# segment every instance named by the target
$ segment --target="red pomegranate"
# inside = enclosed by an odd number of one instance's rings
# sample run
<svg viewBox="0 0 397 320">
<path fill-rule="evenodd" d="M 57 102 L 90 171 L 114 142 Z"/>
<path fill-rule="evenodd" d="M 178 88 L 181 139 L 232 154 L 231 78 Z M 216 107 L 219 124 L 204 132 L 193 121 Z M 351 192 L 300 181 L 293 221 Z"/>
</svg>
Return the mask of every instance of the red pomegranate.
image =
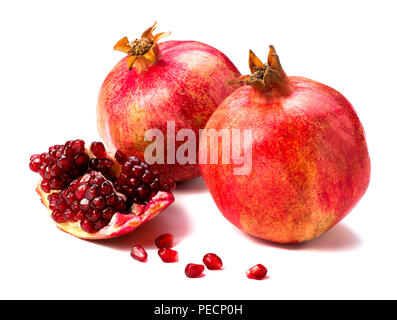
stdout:
<svg viewBox="0 0 397 320">
<path fill-rule="evenodd" d="M 370 162 L 363 128 L 351 104 L 337 91 L 320 83 L 301 77 L 288 77 L 283 70 L 273 46 L 271 46 L 267 64 L 263 64 L 250 50 L 249 64 L 252 74 L 248 76 L 241 76 L 235 81 L 241 81 L 246 84 L 227 97 L 213 114 L 206 125 L 206 129 L 226 130 L 229 134 L 232 129 L 249 129 L 252 135 L 251 141 L 239 140 L 232 139 L 238 148 L 231 150 L 239 155 L 244 143 L 251 143 L 252 161 L 246 174 L 237 175 L 235 169 L 243 166 L 235 162 L 223 163 L 220 157 L 222 150 L 218 148 L 218 163 L 209 164 L 205 160 L 200 166 L 202 175 L 219 209 L 225 217 L 237 227 L 250 234 L 261 238 L 280 243 L 294 243 L 310 240 L 322 234 L 340 221 L 350 212 L 366 191 L 370 177 Z M 203 135 L 200 144 L 200 155 L 210 153 L 210 144 L 206 143 L 208 138 Z"/>
<path fill-rule="evenodd" d="M 237 69 L 225 55 L 216 49 L 205 44 L 193 41 L 169 41 L 161 43 L 157 43 L 159 39 L 169 34 L 161 33 L 153 36 L 153 32 L 156 27 L 156 23 L 142 34 L 142 38 L 129 42 L 126 36 L 115 45 L 114 49 L 125 53 L 129 56 L 122 59 L 107 76 L 100 91 L 97 108 L 97 121 L 99 133 L 110 151 L 114 152 L 118 149 L 129 155 L 134 155 L 143 160 L 145 149 L 153 141 L 145 141 L 144 136 L 149 129 L 158 129 L 163 133 L 164 139 L 163 165 L 159 159 L 155 165 L 146 160 L 164 177 L 169 177 L 176 181 L 183 181 L 199 176 L 200 172 L 197 162 L 181 163 L 173 159 L 179 147 L 184 144 L 184 141 L 176 141 L 174 149 L 167 141 L 167 123 L 173 123 L 175 128 L 170 130 L 178 133 L 180 129 L 192 129 L 195 134 L 194 142 L 195 146 L 194 150 L 197 154 L 199 138 L 199 129 L 203 129 L 207 120 L 222 100 L 236 89 L 239 85 L 228 85 L 227 80 L 233 79 L 240 75 Z M 170 132 L 169 138 L 175 141 Z"/>
</svg>

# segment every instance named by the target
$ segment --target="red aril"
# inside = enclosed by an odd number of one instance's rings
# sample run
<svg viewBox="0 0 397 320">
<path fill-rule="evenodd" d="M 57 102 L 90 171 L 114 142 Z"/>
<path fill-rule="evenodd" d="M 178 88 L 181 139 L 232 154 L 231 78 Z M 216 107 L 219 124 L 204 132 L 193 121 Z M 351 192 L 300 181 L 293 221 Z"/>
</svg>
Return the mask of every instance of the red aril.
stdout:
<svg viewBox="0 0 397 320">
<path fill-rule="evenodd" d="M 206 267 L 210 270 L 218 270 L 222 268 L 223 264 L 221 259 L 216 254 L 212 253 L 207 253 L 203 258 L 203 262 Z"/>
<path fill-rule="evenodd" d="M 173 246 L 173 237 L 171 234 L 167 233 L 160 235 L 155 241 L 156 246 L 161 249 L 162 248 L 169 248 Z"/>
<path fill-rule="evenodd" d="M 163 262 L 170 263 L 177 262 L 178 260 L 178 252 L 174 250 L 167 248 L 161 248 L 158 252 L 159 255 Z"/>
<path fill-rule="evenodd" d="M 246 274 L 248 278 L 256 280 L 261 280 L 265 278 L 267 274 L 267 269 L 262 264 L 258 264 L 248 269 L 250 270 L 247 270 Z"/>
<path fill-rule="evenodd" d="M 147 261 L 147 255 L 148 257 L 146 250 L 142 247 L 144 246 L 138 245 L 134 245 L 131 249 L 131 254 L 132 258 L 141 262 L 143 262 Z"/>
<path fill-rule="evenodd" d="M 191 263 L 186 266 L 185 271 L 186 276 L 190 278 L 195 278 L 199 277 L 203 275 L 204 267 L 204 265 Z"/>
</svg>

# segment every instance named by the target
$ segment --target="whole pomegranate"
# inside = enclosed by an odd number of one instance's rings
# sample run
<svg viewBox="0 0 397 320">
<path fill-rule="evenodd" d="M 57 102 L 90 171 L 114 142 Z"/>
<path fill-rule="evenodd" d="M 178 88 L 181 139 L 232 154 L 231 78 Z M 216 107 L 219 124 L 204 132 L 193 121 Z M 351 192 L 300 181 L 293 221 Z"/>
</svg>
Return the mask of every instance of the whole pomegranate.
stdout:
<svg viewBox="0 0 397 320">
<path fill-rule="evenodd" d="M 142 34 L 142 38 L 129 42 L 127 37 L 120 40 L 113 48 L 128 54 L 113 69 L 106 78 L 100 91 L 97 108 L 97 122 L 99 133 L 110 151 L 121 150 L 127 154 L 144 159 L 145 149 L 153 141 L 144 141 L 145 133 L 150 129 L 160 130 L 164 138 L 161 150 L 156 150 L 156 163 L 148 163 L 164 177 L 168 177 L 176 181 L 183 181 L 199 176 L 200 172 L 195 155 L 192 161 L 180 163 L 176 157 L 179 147 L 187 141 L 185 136 L 175 142 L 174 136 L 182 129 L 193 130 L 194 154 L 198 152 L 199 129 L 203 129 L 209 117 L 223 99 L 235 90 L 239 85 L 228 85 L 227 81 L 240 75 L 239 71 L 223 53 L 205 44 L 193 41 L 172 41 L 157 43 L 159 39 L 169 33 L 152 34 L 157 25 L 156 23 Z"/>
<path fill-rule="evenodd" d="M 239 155 L 241 150 L 252 151 L 252 162 L 245 164 L 248 169 L 243 175 L 235 168 L 241 168 L 242 164 L 235 161 L 228 163 L 200 161 L 201 173 L 219 209 L 226 218 L 241 230 L 258 237 L 280 243 L 294 243 L 310 240 L 322 234 L 344 218 L 349 213 L 366 191 L 370 177 L 370 162 L 363 128 L 351 104 L 337 91 L 320 83 L 301 77 L 289 77 L 284 73 L 274 47 L 270 46 L 267 64 L 262 63 L 251 50 L 249 63 L 252 74 L 248 76 L 241 76 L 235 82 L 244 81 L 245 85 L 227 97 L 213 114 L 206 125 L 206 129 L 224 130 L 229 133 L 233 129 L 250 129 L 251 137 L 247 134 L 247 140 L 232 138 L 232 153 Z M 200 144 L 200 157 L 211 152 L 207 136 L 203 135 Z M 219 159 L 222 151 L 219 147 L 216 152 Z"/>
</svg>

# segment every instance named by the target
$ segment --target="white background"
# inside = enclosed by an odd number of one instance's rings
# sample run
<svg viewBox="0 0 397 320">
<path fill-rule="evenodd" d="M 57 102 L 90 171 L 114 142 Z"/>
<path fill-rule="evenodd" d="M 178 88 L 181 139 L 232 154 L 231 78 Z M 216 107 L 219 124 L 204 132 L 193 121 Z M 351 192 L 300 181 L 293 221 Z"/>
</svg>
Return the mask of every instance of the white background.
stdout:
<svg viewBox="0 0 397 320">
<path fill-rule="evenodd" d="M 396 160 L 397 82 L 396 2 L 390 1 L 129 1 L 2 1 L 0 5 L 0 69 L 1 139 L 0 298 L 68 298 L 185 299 L 196 298 L 219 299 L 328 298 L 396 298 L 397 277 L 396 242 L 397 215 Z M 116 41 L 126 35 L 133 39 L 156 20 L 160 22 L 158 31 L 173 31 L 170 40 L 197 40 L 213 46 L 227 54 L 244 75 L 248 72 L 248 48 L 253 49 L 262 58 L 266 57 L 269 43 L 275 45 L 287 74 L 305 76 L 329 85 L 342 92 L 353 104 L 365 128 L 372 162 L 372 176 L 368 191 L 353 211 L 338 225 L 317 240 L 298 245 L 277 245 L 245 235 L 224 219 L 215 206 L 201 179 L 197 179 L 178 186 L 175 204 L 160 216 L 123 238 L 98 242 L 83 241 L 59 231 L 51 221 L 34 190 L 39 177 L 28 169 L 29 156 L 72 138 L 97 139 L 95 112 L 98 91 L 106 75 L 123 55 L 111 49 Z M 203 279 L 187 279 L 184 274 L 185 264 L 199 261 L 206 252 L 217 252 L 224 261 L 224 271 L 208 271 Z M 174 264 L 165 264 L 159 261 L 153 242 L 154 238 L 166 231 L 175 235 L 181 262 Z M 262 282 L 246 279 L 245 270 L 256 263 L 263 263 L 269 269 L 269 278 Z M 130 258 L 129 249 L 134 242 L 144 245 L 149 252 L 149 262 L 142 264 Z"/>
</svg>

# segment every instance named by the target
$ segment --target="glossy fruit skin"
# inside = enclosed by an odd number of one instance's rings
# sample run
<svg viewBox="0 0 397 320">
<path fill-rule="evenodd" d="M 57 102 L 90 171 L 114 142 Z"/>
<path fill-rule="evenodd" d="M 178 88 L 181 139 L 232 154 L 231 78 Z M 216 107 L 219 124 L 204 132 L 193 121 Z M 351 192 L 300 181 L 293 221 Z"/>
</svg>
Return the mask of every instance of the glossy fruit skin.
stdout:
<svg viewBox="0 0 397 320">
<path fill-rule="evenodd" d="M 126 57 L 119 62 L 107 76 L 100 91 L 97 108 L 97 122 L 99 133 L 110 151 L 121 150 L 128 155 L 144 159 L 144 150 L 152 141 L 144 141 L 145 132 L 152 128 L 159 129 L 163 132 L 166 142 L 167 126 L 167 121 L 174 121 L 176 133 L 181 129 L 193 129 L 196 134 L 196 145 L 198 150 L 198 130 L 204 128 L 206 122 L 221 101 L 240 85 L 228 85 L 227 81 L 235 78 L 240 74 L 231 61 L 223 54 L 214 48 L 202 43 L 191 41 L 168 41 L 157 44 L 159 55 L 156 63 L 140 74 L 133 68 L 130 72 L 127 67 Z M 171 178 L 175 181 L 183 181 L 199 176 L 200 172 L 197 164 L 167 164 L 167 146 L 165 146 L 165 164 L 153 165 L 153 169 L 159 171 L 162 178 Z M 184 141 L 176 141 L 176 150 Z"/>
<path fill-rule="evenodd" d="M 226 164 L 200 165 L 202 176 L 217 206 L 224 216 L 238 228 L 252 235 L 278 243 L 294 243 L 310 240 L 322 234 L 341 220 L 348 214 L 364 194 L 368 186 L 370 177 L 370 162 L 363 128 L 351 104 L 337 91 L 320 83 L 301 77 L 289 77 L 293 90 L 289 95 L 281 96 L 267 95 L 261 87 L 247 85 L 237 90 L 224 100 L 208 121 L 205 129 L 252 129 L 252 169 L 248 175 L 234 175 L 233 169 L 242 165 Z"/>
</svg>

